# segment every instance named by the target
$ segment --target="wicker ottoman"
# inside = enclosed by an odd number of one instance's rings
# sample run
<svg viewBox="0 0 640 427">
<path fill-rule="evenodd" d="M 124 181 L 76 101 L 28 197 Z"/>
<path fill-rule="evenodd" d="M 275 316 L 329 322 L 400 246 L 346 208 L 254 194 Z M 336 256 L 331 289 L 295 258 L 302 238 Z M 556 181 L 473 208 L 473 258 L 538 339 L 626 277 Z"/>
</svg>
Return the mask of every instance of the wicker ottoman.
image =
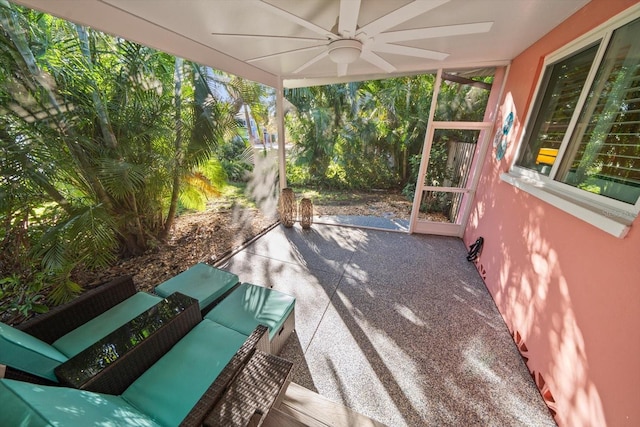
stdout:
<svg viewBox="0 0 640 427">
<path fill-rule="evenodd" d="M 201 312 L 206 313 L 230 293 L 239 283 L 239 279 L 237 275 L 211 266 L 203 263 L 199 263 L 155 287 L 155 293 L 160 296 L 165 298 L 175 292 L 179 292 L 192 298 L 198 300 Z"/>
<path fill-rule="evenodd" d="M 268 288 L 247 283 L 243 283 L 239 286 L 209 312 L 205 317 L 245 335 L 249 336 L 259 324 L 267 326 L 269 330 L 269 353 L 278 354 L 287 338 L 295 328 L 295 298 L 287 294 Z"/>
</svg>

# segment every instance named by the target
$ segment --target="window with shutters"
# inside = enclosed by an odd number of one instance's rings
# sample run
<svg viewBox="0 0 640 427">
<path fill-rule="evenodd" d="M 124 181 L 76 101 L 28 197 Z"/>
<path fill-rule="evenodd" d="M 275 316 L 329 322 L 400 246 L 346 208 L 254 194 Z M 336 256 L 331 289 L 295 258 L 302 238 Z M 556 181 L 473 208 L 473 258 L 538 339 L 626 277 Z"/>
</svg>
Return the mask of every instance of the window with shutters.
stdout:
<svg viewBox="0 0 640 427">
<path fill-rule="evenodd" d="M 525 133 L 510 174 L 524 176 L 540 188 L 546 188 L 556 195 L 567 194 L 566 201 L 574 202 L 620 222 L 630 224 L 640 209 L 640 21 L 637 10 L 635 16 L 630 16 L 592 34 L 580 43 L 574 43 L 570 51 L 564 50 L 547 58 L 528 120 Z"/>
</svg>

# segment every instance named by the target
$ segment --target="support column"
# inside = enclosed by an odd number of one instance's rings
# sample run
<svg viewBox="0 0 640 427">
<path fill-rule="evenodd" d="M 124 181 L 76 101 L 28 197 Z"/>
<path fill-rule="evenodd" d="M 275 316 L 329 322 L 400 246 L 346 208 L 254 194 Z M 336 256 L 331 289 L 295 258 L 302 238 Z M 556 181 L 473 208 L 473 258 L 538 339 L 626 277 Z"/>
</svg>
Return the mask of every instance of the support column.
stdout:
<svg viewBox="0 0 640 427">
<path fill-rule="evenodd" d="M 279 179 L 280 191 L 287 187 L 286 174 L 286 165 L 285 142 L 284 108 L 283 84 L 281 79 L 276 90 L 276 115 L 278 139 L 278 153 Z"/>
<path fill-rule="evenodd" d="M 442 69 L 438 69 L 434 86 L 425 136 L 420 166 L 416 184 L 409 229 L 409 233 L 413 233 L 419 216 L 419 210 L 422 199 L 425 175 L 428 166 L 429 158 L 434 132 L 434 128 L 433 124 L 437 103 L 439 93 L 442 80 Z"/>
</svg>

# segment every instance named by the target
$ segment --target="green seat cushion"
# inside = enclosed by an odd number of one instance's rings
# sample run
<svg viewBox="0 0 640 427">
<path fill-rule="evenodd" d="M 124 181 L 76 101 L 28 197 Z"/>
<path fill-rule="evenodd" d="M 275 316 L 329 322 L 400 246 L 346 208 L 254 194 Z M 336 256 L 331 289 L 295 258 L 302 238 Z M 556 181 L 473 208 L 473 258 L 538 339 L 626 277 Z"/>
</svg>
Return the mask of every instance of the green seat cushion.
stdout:
<svg viewBox="0 0 640 427">
<path fill-rule="evenodd" d="M 143 292 L 138 292 L 100 315 L 94 318 L 55 341 L 52 345 L 70 358 L 74 356 L 106 336 L 139 315 L 155 305 L 163 299 L 160 297 Z"/>
<path fill-rule="evenodd" d="M 247 283 L 243 283 L 204 317 L 235 330 L 247 336 L 251 334 L 258 324 L 262 324 L 268 327 L 270 341 L 274 338 L 295 306 L 295 297 L 272 289 Z"/>
<path fill-rule="evenodd" d="M 176 426 L 181 422 L 246 340 L 244 335 L 209 320 L 204 320 L 197 325 L 168 352 L 127 388 L 122 395 L 130 404 L 144 412 L 153 416 L 156 421 L 166 426 Z"/>
<path fill-rule="evenodd" d="M 52 380 L 57 381 L 54 370 L 58 365 L 67 361 L 68 357 L 49 344 L 10 326 L 0 323 L 0 363 L 40 377 Z"/>
<path fill-rule="evenodd" d="M 199 306 L 201 310 L 208 306 L 239 282 L 238 276 L 234 274 L 208 265 L 203 263 L 199 263 L 155 287 L 155 292 L 162 297 L 167 297 L 175 292 L 179 292 L 198 300 Z"/>
<path fill-rule="evenodd" d="M 2 405 L 0 412 L 0 425 L 5 426 L 121 426 L 152 427 L 159 426 L 151 417 L 132 407 L 121 397 L 78 390 L 62 387 L 54 387 L 44 386 L 6 379 L 1 379 L 0 384 L 0 401 Z"/>
</svg>

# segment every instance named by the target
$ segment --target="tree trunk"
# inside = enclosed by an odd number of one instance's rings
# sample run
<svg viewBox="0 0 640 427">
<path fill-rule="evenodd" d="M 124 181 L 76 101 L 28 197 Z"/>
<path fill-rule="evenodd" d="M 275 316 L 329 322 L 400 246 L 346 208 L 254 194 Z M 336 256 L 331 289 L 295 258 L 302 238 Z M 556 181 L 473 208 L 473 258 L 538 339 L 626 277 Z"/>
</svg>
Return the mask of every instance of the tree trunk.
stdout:
<svg viewBox="0 0 640 427">
<path fill-rule="evenodd" d="M 100 97 L 96 82 L 92 80 L 91 82 L 93 88 L 92 97 L 100 125 L 101 132 L 106 146 L 112 149 L 116 148 L 118 144 L 115 136 L 113 132 L 108 114 Z M 80 48 L 82 53 L 85 58 L 89 70 L 93 70 L 93 64 L 89 42 L 88 35 L 85 28 L 80 25 L 76 25 L 76 28 L 80 43 Z"/>
<path fill-rule="evenodd" d="M 256 142 L 255 135 L 252 128 L 251 123 L 250 116 L 247 105 L 243 103 L 243 108 L 242 106 L 244 112 L 247 129 L 249 140 L 253 146 Z"/>
<path fill-rule="evenodd" d="M 47 112 L 52 106 L 56 111 L 56 113 L 63 117 L 61 108 L 49 84 L 44 77 L 28 44 L 20 27 L 16 21 L 14 16 L 10 10 L 8 3 L 4 0 L 0 0 L 0 21 L 5 30 L 10 32 L 10 37 L 33 78 L 43 90 L 47 97 L 48 105 L 45 102 L 44 109 Z M 68 138 L 63 138 L 71 153 L 73 152 L 81 167 L 85 172 L 87 178 L 96 193 L 98 200 L 106 206 L 108 210 L 112 208 L 111 202 L 102 185 L 87 166 L 89 163 L 85 152 L 78 148 L 75 142 L 69 143 Z M 56 189 L 55 193 L 52 186 L 43 185 L 43 190 L 48 194 L 66 210 L 68 211 L 70 207 L 66 200 Z M 74 132 L 68 127 L 68 130 L 72 137 Z M 44 181 L 40 181 L 42 185 Z"/>
<path fill-rule="evenodd" d="M 183 150 L 182 115 L 181 105 L 182 99 L 182 86 L 183 60 L 176 57 L 174 65 L 174 81 L 175 133 L 175 151 L 172 190 L 171 200 L 164 227 L 160 235 L 162 241 L 166 240 L 174 223 L 175 219 L 180 188 L 182 169 L 184 154 Z"/>
<path fill-rule="evenodd" d="M 401 156 L 402 154 L 401 163 L 401 171 L 402 183 L 406 183 L 408 176 L 408 170 L 407 163 L 408 165 L 407 154 L 407 149 L 404 145 L 401 149 Z"/>
</svg>

